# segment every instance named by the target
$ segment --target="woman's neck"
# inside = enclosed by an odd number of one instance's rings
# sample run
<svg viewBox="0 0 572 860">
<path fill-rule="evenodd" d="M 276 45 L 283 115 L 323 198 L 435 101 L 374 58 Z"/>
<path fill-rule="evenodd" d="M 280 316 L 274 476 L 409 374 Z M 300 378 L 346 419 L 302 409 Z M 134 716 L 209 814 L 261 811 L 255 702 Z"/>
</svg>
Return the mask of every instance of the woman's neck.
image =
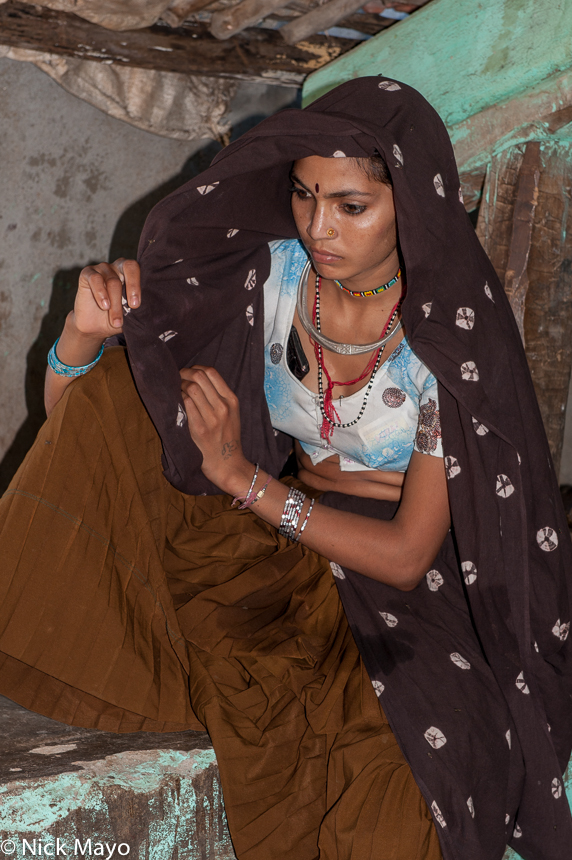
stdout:
<svg viewBox="0 0 572 860">
<path fill-rule="evenodd" d="M 373 342 L 378 339 L 388 317 L 402 295 L 403 285 L 401 277 L 394 285 L 385 291 L 373 296 L 355 297 L 344 291 L 332 280 L 321 279 L 320 288 L 320 307 L 321 329 L 329 337 L 340 342 L 363 343 Z M 309 289 L 308 296 L 311 312 L 314 300 L 314 291 Z"/>
</svg>

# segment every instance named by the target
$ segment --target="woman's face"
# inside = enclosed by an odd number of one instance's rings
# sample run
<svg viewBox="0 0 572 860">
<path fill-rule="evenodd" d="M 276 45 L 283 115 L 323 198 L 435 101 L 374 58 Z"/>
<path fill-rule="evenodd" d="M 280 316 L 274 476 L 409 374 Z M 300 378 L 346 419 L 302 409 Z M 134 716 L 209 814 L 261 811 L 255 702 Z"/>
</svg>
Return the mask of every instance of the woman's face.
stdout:
<svg viewBox="0 0 572 860">
<path fill-rule="evenodd" d="M 367 289 L 391 279 L 395 274 L 399 265 L 396 243 L 396 223 L 392 188 L 367 176 L 353 160 L 346 158 L 327 158 L 312 156 L 294 162 L 291 176 L 293 184 L 292 211 L 301 240 L 310 254 L 317 272 L 324 278 L 335 279 Z"/>
</svg>

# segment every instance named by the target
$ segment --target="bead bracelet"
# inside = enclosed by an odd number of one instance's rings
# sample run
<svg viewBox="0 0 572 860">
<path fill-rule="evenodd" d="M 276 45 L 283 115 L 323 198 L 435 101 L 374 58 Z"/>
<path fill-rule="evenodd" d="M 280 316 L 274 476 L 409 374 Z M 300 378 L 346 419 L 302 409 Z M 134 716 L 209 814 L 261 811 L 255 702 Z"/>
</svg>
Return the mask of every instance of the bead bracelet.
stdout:
<svg viewBox="0 0 572 860">
<path fill-rule="evenodd" d="M 295 488 L 291 488 L 288 494 L 281 519 L 280 526 L 278 530 L 281 535 L 294 541 L 299 520 L 304 502 L 306 498 L 305 494 Z"/>
</svg>

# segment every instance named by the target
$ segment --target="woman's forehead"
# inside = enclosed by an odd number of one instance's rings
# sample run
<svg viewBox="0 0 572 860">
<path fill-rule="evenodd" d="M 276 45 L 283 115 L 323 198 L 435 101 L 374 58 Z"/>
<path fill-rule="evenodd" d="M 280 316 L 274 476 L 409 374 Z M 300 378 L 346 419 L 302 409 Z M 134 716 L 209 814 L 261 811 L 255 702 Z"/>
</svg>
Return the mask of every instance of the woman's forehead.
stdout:
<svg viewBox="0 0 572 860">
<path fill-rule="evenodd" d="M 309 156 L 298 160 L 293 163 L 292 172 L 300 179 L 306 178 L 321 177 L 323 182 L 329 179 L 333 181 L 345 178 L 367 184 L 370 180 L 354 158 Z"/>
</svg>

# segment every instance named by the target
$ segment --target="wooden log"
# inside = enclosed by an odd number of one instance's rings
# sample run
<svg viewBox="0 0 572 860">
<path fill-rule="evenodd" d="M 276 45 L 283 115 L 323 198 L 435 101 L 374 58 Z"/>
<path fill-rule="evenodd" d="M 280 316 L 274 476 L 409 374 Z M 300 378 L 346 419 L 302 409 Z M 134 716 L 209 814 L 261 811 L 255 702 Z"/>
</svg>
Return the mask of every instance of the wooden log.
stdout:
<svg viewBox="0 0 572 860">
<path fill-rule="evenodd" d="M 0 44 L 46 52 L 95 62 L 117 63 L 162 71 L 227 77 L 299 86 L 308 72 L 329 62 L 354 45 L 352 41 L 316 35 L 302 46 L 286 47 L 278 31 L 253 29 L 224 41 L 217 40 L 211 35 L 206 24 L 200 22 L 177 29 L 161 26 L 132 31 L 111 31 L 71 14 L 9 0 L 0 4 Z"/>
<path fill-rule="evenodd" d="M 336 26 L 345 28 L 354 29 L 373 36 L 390 27 L 396 23 L 394 19 L 385 18 L 373 13 L 363 13 L 358 11 L 357 13 L 353 13 L 346 16 L 337 21 Z"/>
<path fill-rule="evenodd" d="M 214 13 L 210 23 L 210 31 L 217 39 L 225 40 L 255 24 L 278 8 L 284 6 L 284 0 L 243 0 L 239 4 L 228 9 L 224 9 Z"/>
<path fill-rule="evenodd" d="M 314 34 L 329 28 L 346 16 L 354 12 L 363 5 L 363 0 L 330 0 L 330 2 L 316 8 L 285 25 L 280 32 L 286 43 L 290 45 L 295 45 Z"/>
<path fill-rule="evenodd" d="M 572 208 L 570 202 L 572 183 L 572 144 L 564 142 L 532 142 L 510 148 L 494 156 L 486 181 L 477 228 L 478 235 L 507 291 L 521 331 L 557 474 L 560 468 L 566 409 L 572 365 Z"/>
<path fill-rule="evenodd" d="M 523 158 L 519 169 L 512 223 L 512 230 L 508 252 L 508 259 L 505 274 L 505 290 L 508 296 L 524 343 L 524 318 L 526 298 L 529 284 L 527 270 L 531 245 L 535 211 L 538 200 L 540 171 L 540 143 L 532 142 L 525 147 Z"/>
</svg>

